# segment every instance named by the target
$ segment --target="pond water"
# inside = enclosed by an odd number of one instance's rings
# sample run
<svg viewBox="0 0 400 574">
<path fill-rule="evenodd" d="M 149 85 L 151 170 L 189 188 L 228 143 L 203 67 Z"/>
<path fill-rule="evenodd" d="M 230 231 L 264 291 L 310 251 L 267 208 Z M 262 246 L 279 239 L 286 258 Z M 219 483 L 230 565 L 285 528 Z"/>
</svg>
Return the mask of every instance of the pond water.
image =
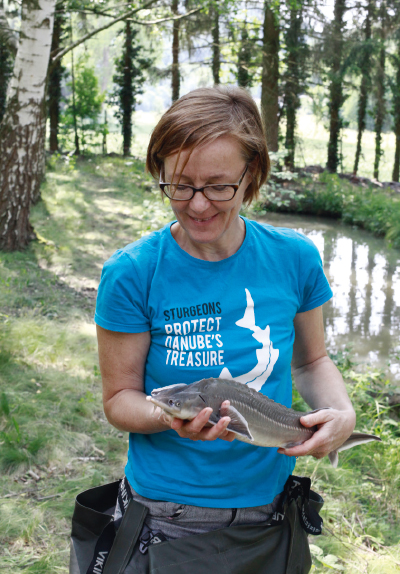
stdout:
<svg viewBox="0 0 400 574">
<path fill-rule="evenodd" d="M 346 348 L 350 349 L 352 358 L 358 363 L 384 369 L 394 383 L 400 380 L 400 250 L 390 249 L 383 239 L 377 238 L 368 232 L 330 219 L 272 213 L 256 218 L 276 226 L 290 227 L 302 232 L 314 242 L 319 250 L 324 264 L 325 273 L 330 283 L 334 297 L 324 305 L 324 317 L 327 349 L 331 352 L 335 353 Z"/>
</svg>

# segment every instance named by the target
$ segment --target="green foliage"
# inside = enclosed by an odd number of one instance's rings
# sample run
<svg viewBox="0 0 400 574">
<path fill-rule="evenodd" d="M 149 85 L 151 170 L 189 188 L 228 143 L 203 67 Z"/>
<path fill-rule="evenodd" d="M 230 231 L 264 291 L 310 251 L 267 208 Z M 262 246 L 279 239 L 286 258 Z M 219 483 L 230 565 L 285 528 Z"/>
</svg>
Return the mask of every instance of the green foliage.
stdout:
<svg viewBox="0 0 400 574">
<path fill-rule="evenodd" d="M 399 538 L 400 482 L 400 460 L 398 454 L 400 445 L 399 410 L 387 404 L 391 386 L 382 372 L 374 370 L 360 373 L 347 352 L 331 356 L 347 383 L 347 388 L 357 415 L 356 429 L 381 436 L 382 443 L 371 443 L 348 450 L 339 454 L 339 467 L 335 471 L 324 458 L 316 463 L 311 458 L 298 459 L 295 472 L 312 476 L 313 488 L 323 496 L 325 503 L 322 513 L 324 524 L 324 536 L 312 538 L 311 552 L 316 573 L 328 572 L 327 568 L 348 574 L 355 572 L 376 572 L 387 574 L 398 571 L 400 552 Z"/>
<path fill-rule="evenodd" d="M 83 149 L 87 148 L 90 143 L 92 138 L 98 134 L 102 133 L 103 127 L 100 121 L 100 114 L 105 95 L 100 93 L 98 80 L 93 68 L 89 66 L 85 58 L 79 59 L 75 69 L 75 104 L 72 91 L 73 89 L 73 84 L 72 80 L 66 84 L 71 91 L 61 118 L 62 128 L 64 133 L 73 130 L 75 119 L 76 119 L 79 134 Z"/>
</svg>

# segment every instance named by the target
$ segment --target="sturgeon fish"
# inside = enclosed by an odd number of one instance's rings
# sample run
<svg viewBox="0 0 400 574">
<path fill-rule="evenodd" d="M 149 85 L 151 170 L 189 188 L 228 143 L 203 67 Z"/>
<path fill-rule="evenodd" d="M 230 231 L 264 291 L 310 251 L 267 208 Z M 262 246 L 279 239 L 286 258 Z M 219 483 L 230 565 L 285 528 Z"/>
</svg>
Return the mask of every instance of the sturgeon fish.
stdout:
<svg viewBox="0 0 400 574">
<path fill-rule="evenodd" d="M 208 422 L 212 425 L 217 424 L 221 417 L 227 416 L 232 419 L 226 429 L 235 433 L 237 439 L 255 446 L 288 448 L 299 445 L 310 439 L 318 427 L 305 428 L 300 422 L 301 417 L 324 409 L 305 412 L 296 411 L 272 400 L 244 384 L 235 381 L 216 378 L 211 378 L 188 384 L 176 384 L 153 390 L 147 399 L 168 414 L 184 420 L 193 420 L 206 406 L 213 409 Z M 382 441 L 378 436 L 358 432 L 354 433 L 337 449 L 328 454 L 332 466 L 336 467 L 338 463 L 338 452 L 345 450 L 354 446 L 372 441 Z M 222 406 L 223 401 L 229 401 L 229 406 Z"/>
</svg>

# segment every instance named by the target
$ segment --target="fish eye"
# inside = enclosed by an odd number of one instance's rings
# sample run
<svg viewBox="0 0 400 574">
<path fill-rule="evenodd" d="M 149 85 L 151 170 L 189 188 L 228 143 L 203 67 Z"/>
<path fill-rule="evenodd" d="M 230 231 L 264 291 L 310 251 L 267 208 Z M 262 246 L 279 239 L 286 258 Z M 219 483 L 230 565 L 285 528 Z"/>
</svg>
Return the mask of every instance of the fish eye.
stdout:
<svg viewBox="0 0 400 574">
<path fill-rule="evenodd" d="M 175 403 L 177 407 L 180 407 L 181 404 L 180 401 L 178 401 Z"/>
</svg>

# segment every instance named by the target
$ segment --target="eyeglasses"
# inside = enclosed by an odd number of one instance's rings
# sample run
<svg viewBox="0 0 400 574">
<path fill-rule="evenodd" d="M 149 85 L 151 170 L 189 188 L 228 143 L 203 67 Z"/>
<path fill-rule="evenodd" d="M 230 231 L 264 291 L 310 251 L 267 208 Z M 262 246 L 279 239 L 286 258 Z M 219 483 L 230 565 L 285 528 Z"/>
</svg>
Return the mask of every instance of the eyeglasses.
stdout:
<svg viewBox="0 0 400 574">
<path fill-rule="evenodd" d="M 160 177 L 159 185 L 163 193 L 170 199 L 176 201 L 187 201 L 192 199 L 197 191 L 204 194 L 206 198 L 212 201 L 230 201 L 234 197 L 240 186 L 248 169 L 248 164 L 246 167 L 238 182 L 236 183 L 224 183 L 204 186 L 199 188 L 186 184 L 174 184 L 162 182 Z"/>
</svg>

